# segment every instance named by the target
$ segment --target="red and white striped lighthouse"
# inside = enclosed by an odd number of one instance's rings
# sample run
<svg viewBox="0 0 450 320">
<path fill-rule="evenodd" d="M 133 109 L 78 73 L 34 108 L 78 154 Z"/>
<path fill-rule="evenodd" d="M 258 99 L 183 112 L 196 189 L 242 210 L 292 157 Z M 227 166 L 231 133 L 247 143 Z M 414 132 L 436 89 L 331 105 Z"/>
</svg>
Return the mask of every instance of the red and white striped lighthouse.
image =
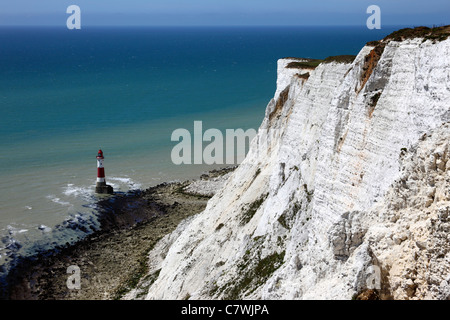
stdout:
<svg viewBox="0 0 450 320">
<path fill-rule="evenodd" d="M 103 165 L 104 157 L 101 148 L 98 152 L 97 157 L 97 180 L 95 192 L 97 193 L 104 194 L 113 194 L 113 190 L 112 186 L 106 184 L 104 167 Z"/>
</svg>

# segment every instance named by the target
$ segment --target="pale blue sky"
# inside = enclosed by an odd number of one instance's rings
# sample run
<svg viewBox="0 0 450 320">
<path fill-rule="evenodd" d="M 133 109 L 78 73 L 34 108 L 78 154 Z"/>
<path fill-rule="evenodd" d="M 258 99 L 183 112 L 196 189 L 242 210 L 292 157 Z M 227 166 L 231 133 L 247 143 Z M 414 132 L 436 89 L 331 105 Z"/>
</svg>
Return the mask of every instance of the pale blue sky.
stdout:
<svg viewBox="0 0 450 320">
<path fill-rule="evenodd" d="M 380 6 L 382 13 L 382 25 L 415 25 L 450 24 L 450 0 L 339 0 L 189 0 L 6 0 L 2 0 L 0 4 L 0 25 L 60 25 L 64 26 L 67 18 L 66 8 L 73 4 L 80 6 L 82 13 L 82 24 L 86 26 L 91 25 L 360 25 L 364 26 L 369 15 L 365 12 L 368 6 L 374 4 Z"/>
</svg>

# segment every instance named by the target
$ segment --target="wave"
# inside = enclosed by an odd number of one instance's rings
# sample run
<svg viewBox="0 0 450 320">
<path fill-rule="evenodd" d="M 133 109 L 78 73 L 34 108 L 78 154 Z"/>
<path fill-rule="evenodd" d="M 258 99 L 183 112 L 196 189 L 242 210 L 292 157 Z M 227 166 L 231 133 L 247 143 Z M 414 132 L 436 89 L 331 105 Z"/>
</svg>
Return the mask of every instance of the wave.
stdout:
<svg viewBox="0 0 450 320">
<path fill-rule="evenodd" d="M 110 182 L 110 183 L 113 187 L 114 188 L 120 188 L 124 186 L 124 187 L 129 189 L 132 190 L 140 189 L 141 188 L 141 184 L 135 181 L 128 177 L 110 177 L 106 180 Z M 113 181 L 114 182 L 111 182 L 109 181 Z"/>
<path fill-rule="evenodd" d="M 63 190 L 63 194 L 70 197 L 79 197 L 83 199 L 84 200 L 90 200 L 92 196 L 94 190 L 93 186 L 88 187 L 84 186 L 76 186 L 73 184 L 67 184 L 67 185 Z"/>
<path fill-rule="evenodd" d="M 61 200 L 60 198 L 54 195 L 48 195 L 45 197 L 55 203 L 65 206 L 73 206 L 73 204 L 69 202 Z"/>
</svg>

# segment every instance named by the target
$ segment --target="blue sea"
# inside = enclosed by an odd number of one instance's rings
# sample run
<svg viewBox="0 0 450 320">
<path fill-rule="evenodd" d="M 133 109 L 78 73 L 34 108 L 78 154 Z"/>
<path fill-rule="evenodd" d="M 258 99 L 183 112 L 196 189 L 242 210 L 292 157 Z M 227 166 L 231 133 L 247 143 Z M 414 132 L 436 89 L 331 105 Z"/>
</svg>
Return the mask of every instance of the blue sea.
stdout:
<svg viewBox="0 0 450 320">
<path fill-rule="evenodd" d="M 182 27 L 113 28 L 85 27 L 79 31 L 64 28 L 2 27 L 0 34 L 0 267 L 20 255 L 32 254 L 34 249 L 77 240 L 84 235 L 62 231 L 69 221 L 86 220 L 95 224 L 95 207 L 96 155 L 99 148 L 104 151 L 106 180 L 118 192 L 147 188 L 162 182 L 195 178 L 212 167 L 205 165 L 174 165 L 171 160 L 171 150 L 178 143 L 171 141 L 171 133 L 178 128 L 184 128 L 193 133 L 193 121 L 203 121 L 203 129 L 257 129 L 262 121 L 267 104 L 275 92 L 277 59 L 285 57 L 325 58 L 332 55 L 357 54 L 366 42 L 380 39 L 398 28 L 394 27 L 372 30 L 362 27 Z"/>
</svg>

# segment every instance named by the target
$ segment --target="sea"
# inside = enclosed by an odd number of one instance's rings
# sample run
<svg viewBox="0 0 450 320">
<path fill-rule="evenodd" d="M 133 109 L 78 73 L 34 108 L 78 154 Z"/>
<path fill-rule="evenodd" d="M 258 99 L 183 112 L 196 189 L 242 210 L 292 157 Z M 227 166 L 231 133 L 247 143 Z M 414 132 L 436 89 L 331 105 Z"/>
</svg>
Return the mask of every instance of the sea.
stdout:
<svg viewBox="0 0 450 320">
<path fill-rule="evenodd" d="M 99 149 L 103 149 L 106 180 L 118 194 L 145 189 L 163 182 L 194 179 L 204 172 L 221 166 L 201 164 L 174 164 L 170 153 L 178 142 L 171 139 L 173 131 L 180 128 L 193 133 L 194 121 L 202 121 L 202 129 L 216 128 L 225 134 L 226 129 L 258 129 L 263 119 L 266 107 L 276 89 L 277 59 L 285 57 L 323 58 L 342 54 L 356 55 L 366 42 L 380 39 L 400 27 L 394 26 L 371 31 L 365 27 L 106 27 L 84 27 L 80 30 L 57 27 L 0 27 L 0 272 L 6 272 L 8 265 L 16 259 L 66 243 L 72 243 L 84 237 L 87 232 L 73 227 L 77 223 L 90 224 L 96 229 L 96 202 L 105 197 L 94 193 L 97 173 L 96 155 Z"/>
</svg>

